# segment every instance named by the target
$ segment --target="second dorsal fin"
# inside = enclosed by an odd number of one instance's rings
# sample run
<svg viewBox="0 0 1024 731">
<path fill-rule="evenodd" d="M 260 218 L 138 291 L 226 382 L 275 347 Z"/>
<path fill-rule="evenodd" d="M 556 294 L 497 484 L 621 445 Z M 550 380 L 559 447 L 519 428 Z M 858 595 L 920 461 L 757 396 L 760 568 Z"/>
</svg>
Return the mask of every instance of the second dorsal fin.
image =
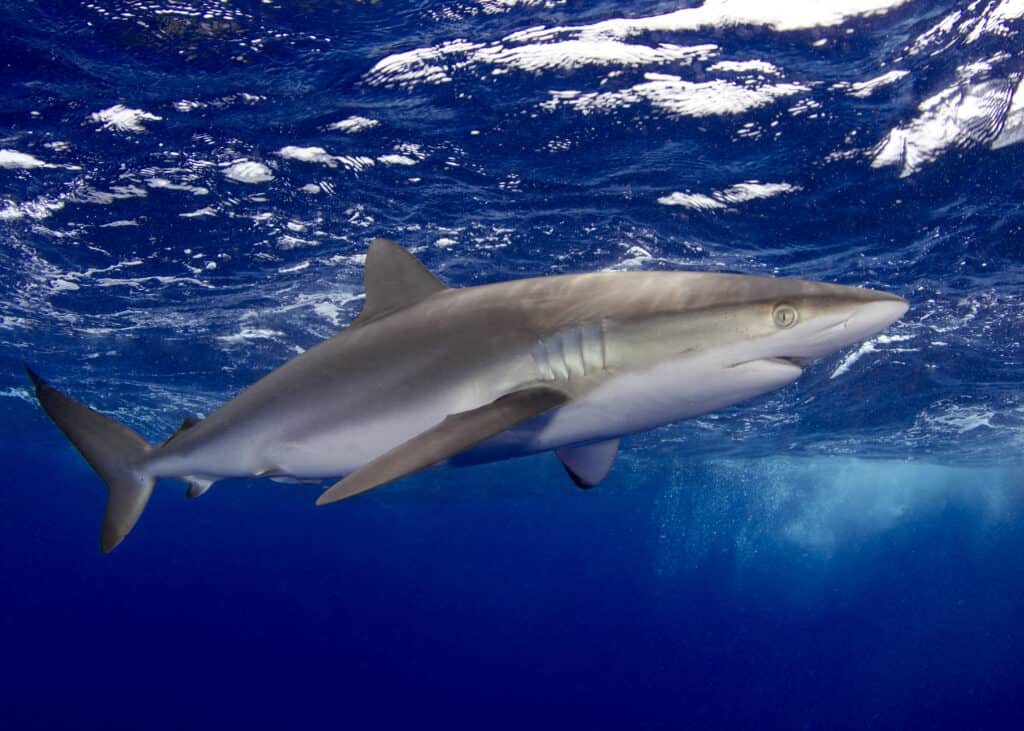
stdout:
<svg viewBox="0 0 1024 731">
<path fill-rule="evenodd" d="M 382 238 L 375 238 L 371 244 L 366 256 L 364 276 L 365 295 L 366 299 L 363 310 L 353 322 L 353 326 L 362 325 L 387 314 L 412 305 L 447 287 L 421 264 L 413 255 L 397 244 Z"/>
<path fill-rule="evenodd" d="M 203 420 L 195 416 L 189 415 L 184 418 L 179 427 L 163 444 L 165 445 L 189 429 L 190 429 L 198 424 Z"/>
</svg>

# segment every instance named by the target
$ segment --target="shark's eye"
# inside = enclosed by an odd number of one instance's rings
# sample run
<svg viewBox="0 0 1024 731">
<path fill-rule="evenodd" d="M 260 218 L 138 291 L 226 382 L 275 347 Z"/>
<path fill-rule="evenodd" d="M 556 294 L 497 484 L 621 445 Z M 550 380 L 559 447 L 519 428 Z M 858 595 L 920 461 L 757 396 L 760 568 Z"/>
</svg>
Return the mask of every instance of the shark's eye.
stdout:
<svg viewBox="0 0 1024 731">
<path fill-rule="evenodd" d="M 797 310 L 793 306 L 786 304 L 779 304 L 773 309 L 772 316 L 774 322 L 777 327 L 785 329 L 794 326 L 799 319 Z"/>
</svg>

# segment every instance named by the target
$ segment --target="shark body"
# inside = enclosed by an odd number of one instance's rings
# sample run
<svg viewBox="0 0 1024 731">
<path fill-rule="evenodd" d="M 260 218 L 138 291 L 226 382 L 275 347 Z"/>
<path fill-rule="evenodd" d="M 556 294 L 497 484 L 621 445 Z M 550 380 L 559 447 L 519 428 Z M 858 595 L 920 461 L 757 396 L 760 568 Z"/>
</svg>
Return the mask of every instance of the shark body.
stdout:
<svg viewBox="0 0 1024 731">
<path fill-rule="evenodd" d="M 699 272 L 623 272 L 554 276 L 464 288 L 447 288 L 399 245 L 377 238 L 366 256 L 364 311 L 348 328 L 286 363 L 201 420 L 190 419 L 165 443 L 153 446 L 126 427 L 68 397 L 29 371 L 42 407 L 108 484 L 108 504 L 101 537 L 102 550 L 111 551 L 135 525 L 159 477 L 185 480 L 194 498 L 219 479 L 239 476 L 303 482 L 346 476 L 320 496 L 318 505 L 346 498 L 428 467 L 473 464 L 554 450 L 577 485 L 589 488 L 602 480 L 613 464 L 621 436 L 694 417 L 762 394 L 796 380 L 805 363 L 877 334 L 907 311 L 905 299 L 873 290 L 800 280 Z"/>
</svg>

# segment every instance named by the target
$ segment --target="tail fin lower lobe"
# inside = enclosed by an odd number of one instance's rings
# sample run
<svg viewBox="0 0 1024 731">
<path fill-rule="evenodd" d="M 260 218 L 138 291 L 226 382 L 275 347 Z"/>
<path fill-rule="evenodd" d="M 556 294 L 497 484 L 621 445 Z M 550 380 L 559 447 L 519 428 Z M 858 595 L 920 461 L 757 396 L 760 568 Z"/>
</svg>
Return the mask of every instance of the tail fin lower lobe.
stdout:
<svg viewBox="0 0 1024 731">
<path fill-rule="evenodd" d="M 34 385 L 37 399 L 46 413 L 105 482 L 108 489 L 108 499 L 101 534 L 101 549 L 107 554 L 120 543 L 133 527 L 142 513 L 153 491 L 155 478 L 144 475 L 140 468 L 152 447 L 140 436 L 124 425 L 95 411 L 61 392 L 43 380 L 26 365 L 26 370 Z"/>
</svg>

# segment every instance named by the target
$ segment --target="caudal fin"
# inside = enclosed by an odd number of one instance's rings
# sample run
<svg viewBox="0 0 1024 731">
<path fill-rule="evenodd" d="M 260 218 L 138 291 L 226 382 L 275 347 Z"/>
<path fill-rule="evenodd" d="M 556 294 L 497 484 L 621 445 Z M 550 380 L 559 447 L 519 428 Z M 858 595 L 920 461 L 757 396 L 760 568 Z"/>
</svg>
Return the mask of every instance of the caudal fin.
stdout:
<svg viewBox="0 0 1024 731">
<path fill-rule="evenodd" d="M 84 458 L 106 483 L 108 490 L 108 499 L 101 535 L 101 548 L 105 554 L 117 546 L 130 531 L 142 513 L 151 495 L 156 479 L 141 474 L 140 467 L 151 446 L 141 437 L 126 426 L 93 410 L 59 391 L 43 380 L 26 365 L 26 371 L 34 383 L 36 397 L 46 413 L 68 438 Z"/>
</svg>

